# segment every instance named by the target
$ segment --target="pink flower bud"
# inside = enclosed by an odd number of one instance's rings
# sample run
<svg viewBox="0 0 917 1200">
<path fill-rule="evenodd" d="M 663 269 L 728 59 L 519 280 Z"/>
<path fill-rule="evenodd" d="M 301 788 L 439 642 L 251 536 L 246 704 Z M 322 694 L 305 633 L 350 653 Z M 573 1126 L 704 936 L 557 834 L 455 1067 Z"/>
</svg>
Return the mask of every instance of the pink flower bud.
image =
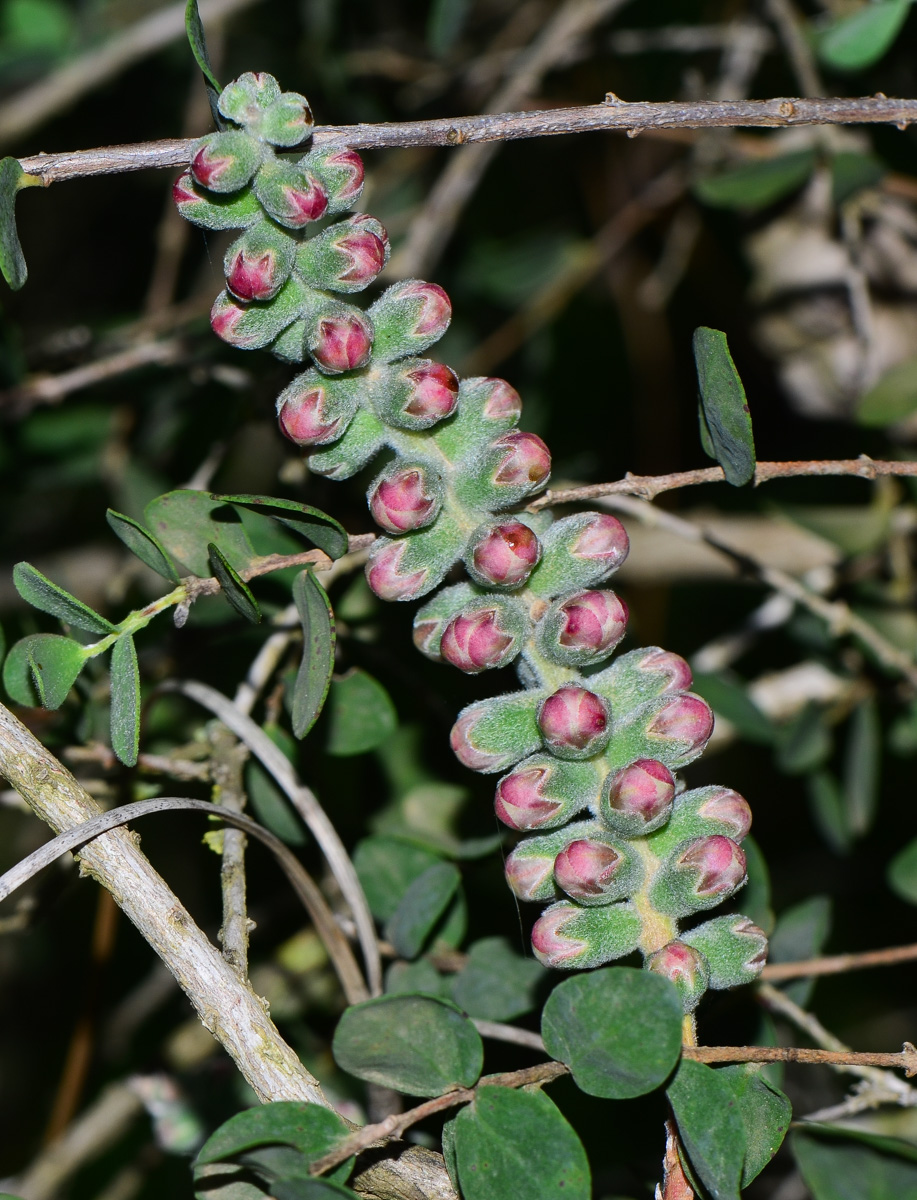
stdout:
<svg viewBox="0 0 917 1200">
<path fill-rule="evenodd" d="M 626 606 L 612 591 L 585 591 L 565 601 L 560 607 L 561 626 L 558 635 L 559 644 L 568 650 L 584 652 L 594 656 L 601 656 L 614 647 L 621 639 L 626 631 L 628 611 Z"/>
<path fill-rule="evenodd" d="M 197 183 L 211 191 L 226 193 L 238 190 L 247 184 L 254 174 L 261 160 L 262 150 L 253 139 L 238 131 L 208 135 L 197 144 L 190 165 L 191 174 Z"/>
<path fill-rule="evenodd" d="M 278 418 L 281 430 L 287 438 L 299 445 L 322 445 L 335 441 L 345 430 L 349 413 L 343 413 L 334 417 L 329 414 L 329 397 L 327 387 L 322 383 L 315 383 L 298 392 L 288 388 L 278 412 Z"/>
<path fill-rule="evenodd" d="M 263 301 L 270 300 L 281 288 L 289 275 L 289 269 L 284 267 L 273 250 L 267 249 L 262 253 L 255 255 L 248 254 L 241 248 L 234 256 L 228 266 L 226 278 L 228 286 L 235 296 L 244 301 L 258 300 Z"/>
<path fill-rule="evenodd" d="M 355 150 L 345 147 L 320 156 L 320 170 L 325 179 L 326 187 L 336 209 L 346 207 L 358 198 L 363 188 L 365 172 L 361 157 Z"/>
<path fill-rule="evenodd" d="M 495 808 L 498 818 L 511 828 L 519 830 L 535 829 L 550 821 L 558 813 L 562 806 L 560 802 L 546 799 L 541 793 L 549 777 L 549 769 L 545 767 L 524 767 L 501 779 L 497 787 L 495 797 Z"/>
<path fill-rule="evenodd" d="M 606 702 L 599 696 L 583 687 L 568 685 L 557 690 L 543 702 L 538 714 L 538 724 L 546 745 L 560 758 L 584 758 L 596 753 L 606 745 L 610 737 L 610 713 Z"/>
<path fill-rule="evenodd" d="M 627 837 L 633 837 L 654 831 L 666 822 L 672 810 L 675 793 L 674 777 L 665 765 L 653 759 L 640 758 L 609 779 L 608 787 L 601 800 L 601 817 Z"/>
<path fill-rule="evenodd" d="M 687 662 L 677 654 L 659 649 L 654 649 L 648 653 L 640 663 L 641 670 L 657 673 L 665 678 L 665 684 L 658 689 L 659 693 L 670 691 L 683 691 L 689 689 L 694 679 L 691 670 Z"/>
<path fill-rule="evenodd" d="M 740 842 L 749 832 L 752 822 L 752 813 L 749 804 L 741 795 L 730 789 L 722 789 L 703 802 L 698 809 L 698 816 L 722 823 L 729 831 L 729 837 L 736 842 Z"/>
<path fill-rule="evenodd" d="M 699 899 L 731 895 L 746 879 L 746 858 L 740 847 L 729 838 L 721 835 L 713 835 L 692 840 L 680 853 L 673 863 L 676 870 L 694 874 L 693 892 Z"/>
<path fill-rule="evenodd" d="M 352 232 L 346 234 L 335 243 L 337 249 L 349 259 L 349 266 L 340 272 L 338 277 L 341 283 L 356 285 L 360 288 L 365 287 L 375 279 L 384 267 L 387 255 L 387 242 L 370 229 L 356 229 Z"/>
<path fill-rule="evenodd" d="M 331 375 L 363 367 L 372 356 L 373 328 L 367 316 L 355 308 L 341 311 L 333 311 L 319 317 L 310 327 L 308 337 L 309 349 L 318 367 Z"/>
<path fill-rule="evenodd" d="M 525 842 L 507 857 L 505 863 L 505 877 L 510 888 L 519 899 L 526 901 L 532 901 L 544 898 L 546 889 L 551 895 L 557 896 L 552 880 L 554 866 L 552 857 L 543 854 L 533 855 L 524 853 Z"/>
<path fill-rule="evenodd" d="M 420 528 L 430 523 L 439 511 L 440 503 L 436 488 L 432 487 L 427 472 L 424 467 L 410 466 L 400 469 L 378 480 L 369 493 L 369 507 L 376 522 L 390 533 L 397 534 Z"/>
<path fill-rule="evenodd" d="M 613 893 L 615 899 L 620 893 L 614 879 L 626 861 L 613 846 L 590 839 L 579 839 L 570 843 L 555 859 L 554 874 L 557 884 L 571 897 L 581 902 L 588 902 L 595 899 L 610 899 L 609 893 Z"/>
<path fill-rule="evenodd" d="M 564 930 L 575 916 L 575 910 L 572 905 L 557 905 L 546 910 L 534 925 L 531 937 L 533 949 L 539 960 L 545 965 L 558 968 L 574 964 L 589 948 L 589 942 L 564 934 Z"/>
<path fill-rule="evenodd" d="M 503 379 L 495 378 L 488 378 L 482 381 L 489 389 L 489 394 L 483 405 L 482 412 L 486 419 L 501 422 L 518 418 L 522 411 L 522 400 L 517 391 Z"/>
<path fill-rule="evenodd" d="M 475 730 L 483 715 L 479 709 L 472 708 L 461 712 L 450 733 L 450 746 L 461 763 L 470 769 L 484 773 L 494 772 L 509 765 L 504 754 L 480 749 L 474 744 Z M 547 871 L 551 870 L 549 861 Z"/>
<path fill-rule="evenodd" d="M 201 197 L 194 191 L 190 169 L 188 169 L 173 182 L 172 193 L 173 202 L 181 213 L 183 205 L 196 204 L 200 203 Z"/>
<path fill-rule="evenodd" d="M 224 291 L 217 298 L 212 308 L 210 316 L 211 327 L 216 335 L 229 344 L 241 349 L 255 348 L 261 340 L 255 330 L 243 332 L 237 328 L 248 310 Z"/>
<path fill-rule="evenodd" d="M 490 527 L 481 527 L 473 536 L 465 558 L 466 565 L 474 580 L 484 586 L 518 587 L 526 581 L 541 557 L 541 546 L 537 537 L 530 527 L 518 521 L 512 521 Z"/>
<path fill-rule="evenodd" d="M 671 981 L 680 993 L 686 1012 L 691 1012 L 709 985 L 709 969 L 704 955 L 697 950 L 678 940 L 674 940 L 659 949 L 646 960 L 645 969 L 661 975 Z"/>
<path fill-rule="evenodd" d="M 451 320 L 452 310 L 451 302 L 448 295 L 442 287 L 436 284 L 419 280 L 413 280 L 404 285 L 399 294 L 400 298 L 414 301 L 417 305 L 411 328 L 406 331 L 409 336 L 415 338 L 438 340 L 446 330 Z"/>
<path fill-rule="evenodd" d="M 300 229 L 324 216 L 328 209 L 328 196 L 319 179 L 303 166 L 278 159 L 267 161 L 256 176 L 253 185 L 259 200 L 267 213 L 286 228 Z"/>
<path fill-rule="evenodd" d="M 608 570 L 616 569 L 626 559 L 629 548 L 628 536 L 621 522 L 609 514 L 586 514 L 590 519 L 579 535 L 571 550 L 572 554 L 579 558 L 603 562 Z"/>
<path fill-rule="evenodd" d="M 701 752 L 712 734 L 714 723 L 713 712 L 704 700 L 691 693 L 682 693 L 672 697 L 656 712 L 647 729 L 647 735 L 652 738 L 659 738 L 668 741 L 685 743 L 687 748 L 683 753 L 695 755 Z"/>
<path fill-rule="evenodd" d="M 485 607 L 456 615 L 447 625 L 442 635 L 440 650 L 441 656 L 459 669 L 470 674 L 505 665 L 515 654 L 515 649 L 518 639 L 513 631 L 507 631 L 501 623 L 501 611 L 493 607 Z"/>
<path fill-rule="evenodd" d="M 403 411 L 411 416 L 433 424 L 452 414 L 458 401 L 459 383 L 457 375 L 448 367 L 429 360 L 408 371 L 406 376 L 411 386 L 410 397 L 403 406 Z"/>
<path fill-rule="evenodd" d="M 534 434 L 515 430 L 498 438 L 493 444 L 495 448 L 505 453 L 494 475 L 494 482 L 498 485 L 517 487 L 523 486 L 528 490 L 533 490 L 543 484 L 550 475 L 551 465 L 550 451 L 541 438 Z"/>
<path fill-rule="evenodd" d="M 412 600 L 422 593 L 430 572 L 425 568 L 405 573 L 401 569 L 400 564 L 408 545 L 404 540 L 388 541 L 383 539 L 375 543 L 366 569 L 366 577 L 373 592 L 382 599 L 391 601 Z"/>
</svg>

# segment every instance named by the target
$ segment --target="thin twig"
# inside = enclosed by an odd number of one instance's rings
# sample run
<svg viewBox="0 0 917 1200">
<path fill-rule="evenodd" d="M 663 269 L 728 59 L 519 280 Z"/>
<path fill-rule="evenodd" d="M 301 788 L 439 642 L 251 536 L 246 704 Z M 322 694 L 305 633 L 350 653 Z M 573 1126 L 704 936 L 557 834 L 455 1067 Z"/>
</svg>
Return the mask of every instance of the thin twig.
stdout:
<svg viewBox="0 0 917 1200">
<path fill-rule="evenodd" d="M 869 97 L 853 98 L 776 98 L 764 100 L 716 101 L 626 102 L 616 96 L 601 104 L 523 112 L 489 114 L 422 121 L 315 127 L 311 144 L 316 147 L 349 146 L 358 150 L 416 146 L 452 146 L 599 131 L 749 127 L 778 128 L 802 125 L 894 124 L 902 129 L 917 121 L 917 100 Z M 194 139 L 166 139 L 152 142 L 39 155 L 19 159 L 24 171 L 39 178 L 46 184 L 74 178 L 155 168 L 173 168 L 188 165 Z"/>
<path fill-rule="evenodd" d="M 508 1024 L 475 1018 L 473 1024 L 481 1036 L 490 1039 L 518 1045 L 545 1053 L 544 1041 L 540 1035 L 532 1031 L 521 1029 Z"/>
<path fill-rule="evenodd" d="M 917 943 L 878 950 L 821 957 L 805 960 L 782 963 L 771 963 L 765 966 L 761 974 L 762 981 L 779 982 L 792 979 L 840 973 L 880 966 L 889 966 L 917 959 Z"/>
<path fill-rule="evenodd" d="M 141 773 L 165 775 L 180 781 L 207 781 L 212 778 L 209 762 L 177 758 L 170 755 L 139 753 L 136 767 Z M 62 757 L 67 761 L 75 764 L 92 762 L 100 764 L 108 769 L 118 768 L 120 764 L 112 749 L 100 743 L 91 743 L 85 746 L 74 746 L 65 748 L 62 752 Z"/>
<path fill-rule="evenodd" d="M 709 1046 L 683 1047 L 682 1054 L 684 1058 L 704 1063 L 745 1062 L 757 1063 L 786 1062 L 904 1069 L 908 1079 L 917 1075 L 917 1049 L 911 1042 L 905 1042 L 902 1051 L 897 1053 L 876 1053 L 788 1047 L 713 1047 Z"/>
<path fill-rule="evenodd" d="M 221 886 L 223 902 L 223 916 L 219 937 L 224 956 L 240 977 L 245 978 L 248 973 L 248 934 L 253 925 L 247 913 L 247 885 L 245 867 L 246 834 L 243 830 L 231 827 L 223 830 L 222 838 Z M 212 722 L 207 731 L 212 753 L 210 763 L 213 782 L 213 802 L 236 814 L 243 813 L 247 798 L 243 780 L 243 770 L 249 751 L 220 721 Z"/>
</svg>

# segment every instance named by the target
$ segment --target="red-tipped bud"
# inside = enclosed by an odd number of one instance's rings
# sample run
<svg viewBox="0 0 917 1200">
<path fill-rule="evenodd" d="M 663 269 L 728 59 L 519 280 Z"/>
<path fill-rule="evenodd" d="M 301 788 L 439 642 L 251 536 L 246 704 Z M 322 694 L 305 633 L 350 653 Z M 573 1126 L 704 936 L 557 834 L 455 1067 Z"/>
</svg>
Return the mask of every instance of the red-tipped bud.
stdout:
<svg viewBox="0 0 917 1200">
<path fill-rule="evenodd" d="M 710 976 L 707 961 L 702 953 L 681 941 L 675 939 L 659 949 L 646 960 L 645 968 L 670 980 L 675 986 L 681 996 L 685 1012 L 692 1012 L 709 985 Z"/>
<path fill-rule="evenodd" d="M 329 388 L 324 382 L 314 381 L 304 387 L 297 387 L 295 383 L 283 393 L 278 410 L 278 421 L 283 434 L 298 445 L 322 445 L 332 442 L 344 433 L 353 411 L 339 409 L 335 412 Z"/>
<path fill-rule="evenodd" d="M 534 490 L 543 484 L 550 475 L 551 465 L 550 451 L 541 438 L 534 434 L 515 430 L 499 438 L 492 444 L 504 454 L 494 473 L 494 484 L 515 488 L 523 487 L 527 490 Z"/>
<path fill-rule="evenodd" d="M 656 712 L 647 729 L 648 737 L 683 743 L 687 746 L 683 753 L 695 756 L 701 752 L 712 734 L 714 723 L 713 712 L 704 700 L 691 693 L 683 693 L 672 697 Z"/>
<path fill-rule="evenodd" d="M 382 270 L 386 262 L 388 243 L 373 230 L 356 228 L 351 233 L 347 233 L 336 242 L 336 249 L 347 257 L 349 264 L 339 274 L 339 281 L 362 289 L 374 280 Z"/>
<path fill-rule="evenodd" d="M 261 161 L 263 151 L 256 141 L 243 132 L 231 131 L 208 135 L 196 144 L 190 167 L 193 178 L 203 187 L 218 193 L 230 193 L 244 187 L 253 177 Z"/>
<path fill-rule="evenodd" d="M 324 216 L 328 209 L 328 197 L 319 180 L 309 171 L 298 165 L 281 160 L 269 160 L 260 170 L 254 181 L 254 189 L 265 211 L 279 223 L 287 228 L 300 229 Z"/>
<path fill-rule="evenodd" d="M 752 982 L 758 977 L 766 963 L 768 943 L 765 933 L 746 917 L 739 913 L 713 919 L 690 930 L 682 936 L 684 941 L 702 954 L 709 968 L 710 977 L 709 986 L 716 989 L 731 988 Z"/>
<path fill-rule="evenodd" d="M 554 874 L 557 884 L 571 897 L 583 903 L 594 901 L 609 902 L 623 894 L 616 880 L 627 860 L 613 846 L 588 838 L 573 841 L 555 858 Z"/>
<path fill-rule="evenodd" d="M 602 562 L 609 571 L 618 567 L 627 556 L 629 545 L 627 533 L 620 521 L 608 514 L 589 514 L 589 520 L 579 535 L 571 549 L 572 554 L 577 558 Z"/>
<path fill-rule="evenodd" d="M 369 491 L 369 507 L 376 522 L 391 534 L 398 534 L 423 527 L 435 519 L 441 504 L 441 489 L 424 466 L 405 466 L 380 478 Z"/>
<path fill-rule="evenodd" d="M 729 838 L 721 835 L 713 835 L 708 837 L 698 838 L 681 851 L 674 863 L 676 869 L 694 875 L 693 890 L 699 898 L 717 897 L 730 895 L 744 882 L 746 875 L 746 862 L 744 853 L 738 845 Z"/>
<path fill-rule="evenodd" d="M 557 968 L 575 964 L 589 949 L 589 942 L 565 932 L 575 916 L 575 910 L 572 905 L 556 905 L 545 911 L 533 927 L 531 937 L 533 949 L 538 958 L 543 964 Z"/>
<path fill-rule="evenodd" d="M 412 301 L 415 306 L 414 318 L 410 328 L 406 330 L 408 336 L 425 340 L 438 340 L 448 327 L 451 320 L 452 308 L 449 296 L 440 285 L 424 281 L 416 280 L 411 282 L 401 290 L 401 298 Z"/>
<path fill-rule="evenodd" d="M 451 415 L 458 401 L 459 381 L 454 371 L 444 365 L 428 360 L 405 373 L 411 389 L 409 397 L 402 407 L 404 413 L 417 420 L 431 425 Z"/>
<path fill-rule="evenodd" d="M 469 674 L 506 665 L 517 654 L 519 638 L 516 629 L 507 628 L 502 619 L 504 615 L 499 608 L 486 606 L 457 615 L 448 623 L 441 637 L 440 655 L 457 668 Z"/>
<path fill-rule="evenodd" d="M 229 344 L 241 349 L 255 348 L 262 343 L 257 331 L 250 329 L 240 330 L 240 325 L 247 309 L 224 291 L 217 298 L 212 308 L 210 316 L 211 327 L 216 335 Z"/>
<path fill-rule="evenodd" d="M 307 336 L 308 346 L 316 365 L 322 370 L 330 374 L 336 374 L 363 367 L 371 358 L 374 332 L 370 319 L 357 309 L 343 309 L 323 313 L 310 323 Z"/>
<path fill-rule="evenodd" d="M 450 746 L 461 763 L 470 769 L 484 773 L 491 773 L 506 767 L 504 754 L 483 749 L 476 744 L 475 731 L 483 716 L 479 709 L 471 708 L 461 713 L 452 728 L 450 735 Z M 550 871 L 550 863 L 545 870 Z"/>
<path fill-rule="evenodd" d="M 321 180 L 324 188 L 328 194 L 332 212 L 338 212 L 351 206 L 359 197 L 363 188 L 365 174 L 362 159 L 356 151 L 348 147 L 312 151 L 308 157 L 309 163 Z"/>
<path fill-rule="evenodd" d="M 289 277 L 291 263 L 282 259 L 273 247 L 254 247 L 244 244 L 246 239 L 242 239 L 242 244 L 228 256 L 226 264 L 226 278 L 229 289 L 242 301 L 269 300 L 274 297 Z"/>
<path fill-rule="evenodd" d="M 546 745 L 559 757 L 573 759 L 589 757 L 604 748 L 610 738 L 611 730 L 610 712 L 607 703 L 599 696 L 582 687 L 569 685 L 559 689 L 544 701 L 538 713 L 538 724 Z"/>
<path fill-rule="evenodd" d="M 652 832 L 666 823 L 672 811 L 675 793 L 674 777 L 665 765 L 655 760 L 643 758 L 635 761 L 609 779 L 600 802 L 600 813 L 603 820 L 626 837 L 635 837 Z"/>
<path fill-rule="evenodd" d="M 670 691 L 683 691 L 689 689 L 694 679 L 690 667 L 684 659 L 672 652 L 656 649 L 646 655 L 640 663 L 641 670 L 659 674 L 665 680 L 658 689 L 659 693 Z"/>
<path fill-rule="evenodd" d="M 501 422 L 518 419 L 522 411 L 522 401 L 518 392 L 503 379 L 495 378 L 487 378 L 482 382 L 489 388 L 489 394 L 483 404 L 482 413 L 486 419 Z"/>
<path fill-rule="evenodd" d="M 554 605 L 538 624 L 538 648 L 554 662 L 569 666 L 583 666 L 599 662 L 610 654 L 626 632 L 628 613 L 626 605 L 611 591 L 590 590 L 578 593 Z"/>
<path fill-rule="evenodd" d="M 493 586 L 510 588 L 519 587 L 526 581 L 541 557 L 541 546 L 537 537 L 530 527 L 518 521 L 510 521 L 494 526 L 483 526 L 473 534 L 465 558 L 466 567 L 474 580 L 483 586 Z"/>
<path fill-rule="evenodd" d="M 384 361 L 393 362 L 412 354 L 419 354 L 442 336 L 451 320 L 451 304 L 446 293 L 439 285 L 409 278 L 387 288 L 369 310 L 378 334 L 379 355 Z"/>
<path fill-rule="evenodd" d="M 392 601 L 404 601 L 411 600 L 422 594 L 429 574 L 426 568 L 403 571 L 400 565 L 408 545 L 404 540 L 388 541 L 383 539 L 375 543 L 366 569 L 367 580 L 373 592 L 382 599 Z"/>
<path fill-rule="evenodd" d="M 547 799 L 541 793 L 549 777 L 549 769 L 545 767 L 523 767 L 502 779 L 497 786 L 495 797 L 495 810 L 499 819 L 511 828 L 519 830 L 535 829 L 551 821 L 563 806 L 561 802 Z"/>
<path fill-rule="evenodd" d="M 730 789 L 722 789 L 703 802 L 696 812 L 699 817 L 719 822 L 728 829 L 730 838 L 739 843 L 749 832 L 752 822 L 752 813 L 749 804 L 741 795 Z"/>
</svg>

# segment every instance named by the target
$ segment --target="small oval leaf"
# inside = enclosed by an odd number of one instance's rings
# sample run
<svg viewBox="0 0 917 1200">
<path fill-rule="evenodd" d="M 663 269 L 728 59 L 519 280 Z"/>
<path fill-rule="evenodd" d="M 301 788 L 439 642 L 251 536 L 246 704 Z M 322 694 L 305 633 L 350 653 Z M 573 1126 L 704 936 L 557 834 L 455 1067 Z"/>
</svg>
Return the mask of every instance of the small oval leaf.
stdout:
<svg viewBox="0 0 917 1200">
<path fill-rule="evenodd" d="M 696 181 L 692 190 L 703 203 L 715 207 L 753 210 L 766 207 L 801 187 L 812 173 L 815 165 L 815 153 L 811 150 L 804 150 L 759 161 L 749 162 Z"/>
<path fill-rule="evenodd" d="M 826 65 L 840 71 L 858 71 L 871 65 L 884 55 L 891 46 L 907 19 L 911 0 L 879 0 L 879 2 L 867 3 L 851 14 L 834 22 L 818 36 L 816 44 L 819 58 Z"/>
<path fill-rule="evenodd" d="M 773 1158 L 785 1138 L 792 1115 L 792 1107 L 787 1097 L 763 1077 L 760 1067 L 749 1064 L 738 1064 L 717 1069 L 716 1074 L 730 1086 L 738 1101 L 739 1113 L 745 1133 L 746 1145 L 741 1182 L 741 1188 L 747 1187 Z"/>
<path fill-rule="evenodd" d="M 440 1095 L 456 1087 L 471 1087 L 479 1079 L 483 1061 L 483 1043 L 473 1024 L 452 1003 L 422 995 L 390 995 L 352 1006 L 345 1011 L 334 1034 L 333 1053 L 339 1067 L 356 1077 L 410 1094 L 430 1097 Z"/>
<path fill-rule="evenodd" d="M 347 552 L 349 540 L 347 532 L 342 525 L 329 515 L 311 506 L 282 498 L 243 494 L 214 494 L 213 499 L 264 513 L 305 538 L 333 559 L 339 558 Z"/>
<path fill-rule="evenodd" d="M 147 526 L 176 563 L 197 577 L 208 577 L 211 572 L 208 547 L 211 543 L 216 545 L 236 572 L 247 568 L 256 556 L 237 512 L 231 507 L 211 498 L 208 493 L 189 489 L 179 489 L 157 497 L 146 506 L 144 515 Z"/>
<path fill-rule="evenodd" d="M 28 660 L 39 699 L 45 708 L 55 710 L 63 703 L 86 661 L 86 654 L 82 646 L 71 639 L 62 636 L 49 634 L 38 634 L 26 639 Z"/>
<path fill-rule="evenodd" d="M 14 567 L 13 578 L 14 584 L 21 597 L 34 607 L 72 625 L 90 632 L 103 635 L 117 631 L 116 626 L 62 588 L 48 579 L 27 562 L 20 562 Z"/>
<path fill-rule="evenodd" d="M 261 623 L 261 610 L 251 591 L 216 545 L 211 543 L 208 548 L 210 566 L 222 589 L 224 596 L 233 608 L 244 618 L 254 624 Z"/>
<path fill-rule="evenodd" d="M 347 756 L 365 753 L 377 747 L 390 737 L 397 727 L 397 714 L 388 693 L 381 683 L 361 669 L 355 668 L 342 678 L 333 680 L 330 691 L 328 739 L 326 749 L 330 755 Z"/>
<path fill-rule="evenodd" d="M 20 163 L 15 158 L 7 157 L 0 160 L 0 272 L 12 290 L 19 290 L 25 285 L 28 273 L 17 230 L 15 212 L 15 198 L 25 179 L 33 178 L 25 175 Z"/>
<path fill-rule="evenodd" d="M 303 738 L 313 726 L 324 705 L 331 684 L 336 636 L 334 615 L 329 598 L 310 569 L 306 569 L 298 575 L 293 584 L 292 594 L 303 628 L 303 655 L 293 688 L 292 707 L 292 727 L 296 738 Z"/>
<path fill-rule="evenodd" d="M 714 1200 L 739 1200 L 739 1188 L 746 1151 L 746 1140 L 738 1099 L 727 1078 L 703 1063 L 683 1059 L 674 1079 L 667 1089 L 667 1095 L 675 1116 L 680 1136 L 693 1169 Z"/>
<path fill-rule="evenodd" d="M 723 469 L 727 481 L 735 487 L 749 482 L 754 476 L 756 461 L 751 419 L 742 382 L 728 350 L 726 335 L 720 331 L 701 326 L 694 333 L 693 348 L 699 383 L 702 417 L 714 451 L 712 455 Z"/>
<path fill-rule="evenodd" d="M 413 959 L 420 953 L 428 937 L 447 908 L 459 885 L 461 876 L 457 868 L 450 863 L 440 863 L 430 867 L 411 884 L 386 927 L 385 934 L 403 959 Z"/>
<path fill-rule="evenodd" d="M 109 508 L 106 513 L 107 522 L 113 531 L 129 550 L 147 566 L 158 574 L 171 581 L 178 582 L 179 575 L 165 550 L 153 535 L 138 522 L 129 517 Z"/>
<path fill-rule="evenodd" d="M 665 978 L 631 967 L 603 968 L 567 979 L 554 989 L 542 1012 L 542 1034 L 549 1054 L 568 1065 L 578 1086 L 589 1095 L 617 1099 L 631 1098 L 649 1092 L 664 1082 L 680 1059 L 683 1005 L 674 986 Z"/>
<path fill-rule="evenodd" d="M 138 661 L 133 637 L 125 633 L 115 642 L 111 657 L 111 737 L 112 747 L 119 760 L 127 766 L 134 766 L 137 762 L 140 718 L 140 682 Z"/>
</svg>

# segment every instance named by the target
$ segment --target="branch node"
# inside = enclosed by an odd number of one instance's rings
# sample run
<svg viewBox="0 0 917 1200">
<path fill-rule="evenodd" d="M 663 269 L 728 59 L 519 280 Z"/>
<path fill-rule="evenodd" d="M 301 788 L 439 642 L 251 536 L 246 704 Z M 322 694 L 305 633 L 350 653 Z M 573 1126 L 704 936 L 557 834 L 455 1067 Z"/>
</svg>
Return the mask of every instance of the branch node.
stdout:
<svg viewBox="0 0 917 1200">
<path fill-rule="evenodd" d="M 789 100 L 784 100 L 779 104 L 778 108 L 779 114 L 785 118 L 790 118 L 794 116 L 796 112 L 795 104 Z"/>
<path fill-rule="evenodd" d="M 645 131 L 642 127 L 635 127 L 627 130 L 627 136 L 629 139 L 633 139 L 637 137 Z"/>
<path fill-rule="evenodd" d="M 613 92 L 609 91 L 605 96 L 604 103 L 609 105 L 618 106 L 622 106 L 629 102 L 623 100 Z"/>
</svg>

